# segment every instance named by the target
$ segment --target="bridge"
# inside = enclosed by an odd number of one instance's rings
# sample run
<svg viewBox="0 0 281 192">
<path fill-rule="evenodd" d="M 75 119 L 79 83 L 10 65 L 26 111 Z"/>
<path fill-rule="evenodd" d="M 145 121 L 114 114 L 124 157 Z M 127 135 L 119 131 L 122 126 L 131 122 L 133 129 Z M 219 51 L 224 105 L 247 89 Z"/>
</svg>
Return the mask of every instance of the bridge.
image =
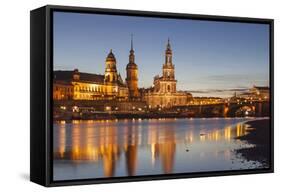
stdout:
<svg viewBox="0 0 281 192">
<path fill-rule="evenodd" d="M 108 119 L 115 118 L 160 118 L 177 117 L 181 118 L 186 117 L 242 117 L 249 116 L 258 117 L 269 116 L 270 112 L 270 104 L 269 100 L 223 100 L 212 102 L 205 103 L 201 104 L 191 104 L 183 106 L 174 106 L 170 108 L 161 108 L 149 109 L 146 103 L 141 101 L 135 102 L 97 101 L 99 102 L 87 101 L 76 101 L 72 100 L 64 101 L 54 101 L 54 118 L 60 119 L 60 118 L 64 119 L 79 118 L 91 119 L 100 118 Z"/>
<path fill-rule="evenodd" d="M 270 112 L 270 105 L 269 101 L 261 100 L 257 100 L 259 101 L 254 101 L 232 102 L 224 102 L 208 104 L 183 106 L 177 107 L 177 110 L 184 111 L 192 113 L 196 116 L 201 117 L 236 117 L 253 116 L 258 117 L 265 116 L 269 116 Z"/>
</svg>

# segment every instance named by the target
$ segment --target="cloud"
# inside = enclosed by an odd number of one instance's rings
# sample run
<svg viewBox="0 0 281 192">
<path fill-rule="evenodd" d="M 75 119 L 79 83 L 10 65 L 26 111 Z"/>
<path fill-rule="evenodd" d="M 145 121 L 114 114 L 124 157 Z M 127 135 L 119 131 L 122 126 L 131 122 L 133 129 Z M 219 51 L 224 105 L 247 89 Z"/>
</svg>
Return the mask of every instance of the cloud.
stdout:
<svg viewBox="0 0 281 192">
<path fill-rule="evenodd" d="M 205 93 L 203 94 L 212 93 L 222 93 L 237 92 L 244 92 L 249 90 L 249 88 L 245 87 L 237 87 L 239 88 L 225 89 L 213 89 L 197 90 L 188 90 L 188 92 L 193 93 Z"/>
<path fill-rule="evenodd" d="M 246 79 L 250 79 L 249 75 L 247 74 L 226 74 L 222 75 L 211 75 L 207 77 L 207 79 L 215 81 L 232 81 L 244 79 L 244 80 Z"/>
<path fill-rule="evenodd" d="M 268 77 L 264 74 L 252 74 L 248 73 L 250 74 L 231 74 L 215 75 L 211 75 L 206 77 L 206 78 L 208 81 L 212 81 L 218 83 L 226 83 L 241 82 L 239 83 L 256 82 L 265 83 L 268 81 Z"/>
</svg>

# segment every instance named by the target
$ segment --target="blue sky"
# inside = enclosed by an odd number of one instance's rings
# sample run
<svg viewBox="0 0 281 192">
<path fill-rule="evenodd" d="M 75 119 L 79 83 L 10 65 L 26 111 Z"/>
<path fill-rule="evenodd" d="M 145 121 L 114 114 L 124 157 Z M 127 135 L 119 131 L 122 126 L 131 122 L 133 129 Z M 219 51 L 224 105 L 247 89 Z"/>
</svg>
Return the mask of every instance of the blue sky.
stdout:
<svg viewBox="0 0 281 192">
<path fill-rule="evenodd" d="M 205 21 L 139 17 L 118 16 L 78 13 L 54 12 L 54 70 L 72 70 L 76 68 L 83 72 L 103 74 L 105 66 L 105 59 L 111 48 L 117 60 L 117 69 L 125 80 L 125 69 L 128 61 L 131 33 L 134 37 L 134 45 L 136 60 L 139 70 L 139 87 L 150 87 L 153 83 L 153 77 L 162 73 L 161 69 L 164 62 L 164 53 L 168 37 L 170 38 L 173 54 L 173 62 L 175 66 L 176 78 L 178 80 L 177 89 L 190 91 L 196 96 L 217 96 L 226 97 L 233 95 L 234 91 L 242 91 L 254 85 L 263 86 L 269 86 L 269 25 L 261 24 Z"/>
</svg>

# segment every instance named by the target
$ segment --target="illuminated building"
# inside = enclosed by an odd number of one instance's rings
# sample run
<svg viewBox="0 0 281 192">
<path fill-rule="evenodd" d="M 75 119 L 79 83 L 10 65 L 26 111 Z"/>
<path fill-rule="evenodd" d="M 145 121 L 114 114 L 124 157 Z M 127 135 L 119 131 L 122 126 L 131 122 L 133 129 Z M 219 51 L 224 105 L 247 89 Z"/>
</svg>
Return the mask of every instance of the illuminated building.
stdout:
<svg viewBox="0 0 281 192">
<path fill-rule="evenodd" d="M 247 91 L 237 94 L 235 93 L 233 97 L 231 98 L 232 100 L 243 99 L 250 101 L 256 101 L 254 100 L 262 101 L 260 100 L 267 101 L 268 101 L 270 97 L 270 91 L 269 87 L 255 86 L 254 86 Z"/>
<path fill-rule="evenodd" d="M 56 100 L 69 100 L 73 98 L 73 85 L 67 82 L 63 81 L 55 81 L 53 84 L 53 99 Z"/>
<path fill-rule="evenodd" d="M 128 88 L 125 82 L 123 82 L 121 75 L 117 73 L 116 59 L 111 49 L 105 61 L 106 66 L 104 75 L 98 74 L 92 74 L 88 73 L 80 72 L 76 69 L 72 71 L 54 71 L 53 100 L 63 100 L 67 99 L 80 100 L 110 100 L 114 99 L 121 100 L 128 100 Z M 66 94 L 66 90 L 72 91 L 72 93 Z M 63 95 L 68 95 L 67 97 Z"/>
<path fill-rule="evenodd" d="M 257 97 L 262 99 L 264 100 L 268 100 L 270 96 L 270 92 L 269 94 L 270 91 L 269 87 L 253 86 L 254 87 L 250 89 L 250 92 Z"/>
<path fill-rule="evenodd" d="M 138 83 L 138 67 L 136 63 L 135 62 L 135 57 L 133 47 L 133 39 L 131 39 L 131 48 L 129 58 L 129 63 L 128 63 L 126 68 L 127 76 L 126 81 L 128 86 L 129 92 L 129 96 L 131 100 L 135 100 L 139 99 L 140 94 L 139 96 Z"/>
<path fill-rule="evenodd" d="M 105 61 L 105 70 L 104 74 L 93 74 L 81 72 L 77 69 L 70 71 L 54 71 L 54 79 L 53 100 L 106 100 L 129 101 L 141 101 L 146 103 L 150 108 L 154 108 L 158 107 L 163 108 L 168 108 L 174 106 L 186 106 L 192 99 L 192 95 L 185 91 L 177 91 L 177 81 L 175 78 L 175 67 L 172 61 L 172 51 L 170 41 L 168 41 L 165 53 L 165 62 L 162 68 L 162 76 L 155 76 L 153 84 L 155 85 L 151 88 L 145 89 L 138 89 L 138 67 L 135 61 L 135 56 L 133 46 L 133 39 L 131 39 L 131 47 L 129 57 L 129 62 L 126 67 L 126 82 L 123 81 L 121 75 L 117 72 L 116 59 L 111 49 Z"/>
<path fill-rule="evenodd" d="M 191 100 L 190 105 L 205 105 L 218 104 L 223 102 L 222 98 L 218 97 L 193 97 L 192 102 Z"/>
<path fill-rule="evenodd" d="M 177 91 L 176 84 L 177 86 L 177 81 L 175 78 L 175 66 L 172 61 L 172 51 L 169 39 L 168 40 L 168 41 L 165 53 L 165 63 L 163 64 L 162 71 L 162 77 L 158 76 L 158 75 L 154 77 L 154 84 L 153 88 L 145 89 L 143 94 L 143 98 L 151 108 L 161 107 L 162 108 L 168 108 L 174 106 L 180 106 L 187 105 L 190 100 L 191 100 L 192 96 L 190 93 Z"/>
</svg>

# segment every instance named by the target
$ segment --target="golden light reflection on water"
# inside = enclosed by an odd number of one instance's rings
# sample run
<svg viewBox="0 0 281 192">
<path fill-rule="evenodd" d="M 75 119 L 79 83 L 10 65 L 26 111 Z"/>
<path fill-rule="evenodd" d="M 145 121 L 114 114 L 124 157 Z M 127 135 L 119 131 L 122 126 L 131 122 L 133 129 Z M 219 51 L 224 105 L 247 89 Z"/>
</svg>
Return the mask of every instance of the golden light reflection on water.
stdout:
<svg viewBox="0 0 281 192">
<path fill-rule="evenodd" d="M 241 136 L 246 134 L 247 128 L 246 124 L 238 123 L 235 127 L 227 126 L 223 129 L 214 129 L 208 132 L 205 131 L 199 132 L 191 124 L 184 132 L 179 134 L 176 127 L 169 127 L 169 124 L 159 128 L 156 120 L 150 120 L 147 122 L 153 122 L 147 126 L 147 139 L 143 138 L 141 126 L 131 121 L 123 121 L 126 126 L 121 129 L 116 125 L 116 121 L 98 121 L 72 121 L 72 128 L 67 128 L 65 122 L 61 122 L 58 124 L 57 131 L 58 136 L 54 146 L 54 158 L 58 160 L 62 159 L 67 160 L 71 160 L 75 163 L 79 163 L 79 161 L 86 161 L 96 163 L 102 163 L 104 176 L 111 177 L 115 174 L 117 163 L 121 157 L 125 158 L 126 169 L 129 176 L 136 175 L 136 171 L 138 167 L 138 154 L 141 147 L 148 147 L 151 157 L 151 163 L 154 167 L 156 161 L 161 162 L 163 173 L 172 173 L 175 161 L 175 157 L 178 143 L 184 143 L 191 146 L 196 143 L 213 142 L 220 142 L 218 141 L 230 142 L 235 137 Z M 229 160 L 231 155 L 231 150 L 224 150 L 224 157 Z M 200 158 L 205 156 L 204 152 L 200 152 Z M 218 155 L 219 151 L 215 151 L 214 154 Z"/>
<path fill-rule="evenodd" d="M 66 144 L 66 130 L 65 123 L 61 123 L 59 126 L 59 146 L 58 150 L 59 156 L 61 158 L 65 157 L 64 156 Z"/>
</svg>

